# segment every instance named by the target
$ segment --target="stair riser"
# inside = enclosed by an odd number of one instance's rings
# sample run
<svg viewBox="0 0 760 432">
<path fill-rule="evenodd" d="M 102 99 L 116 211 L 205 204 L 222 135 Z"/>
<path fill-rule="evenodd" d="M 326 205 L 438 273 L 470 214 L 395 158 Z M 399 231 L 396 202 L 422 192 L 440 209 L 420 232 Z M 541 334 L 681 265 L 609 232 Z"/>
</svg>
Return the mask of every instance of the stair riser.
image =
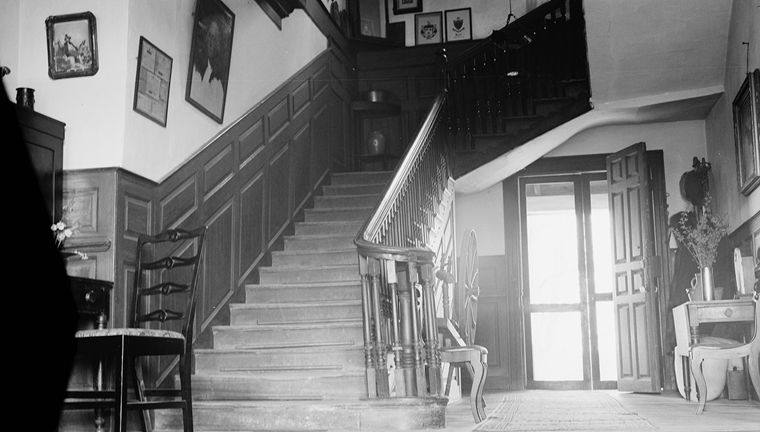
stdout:
<svg viewBox="0 0 760 432">
<path fill-rule="evenodd" d="M 359 281 L 360 277 L 357 266 L 346 266 L 333 268 L 327 267 L 323 268 L 303 269 L 292 269 L 283 267 L 267 268 L 260 269 L 260 284 L 276 284 L 297 283 L 320 282 L 355 281 Z"/>
<path fill-rule="evenodd" d="M 246 288 L 246 303 L 268 303 L 291 302 L 295 300 L 307 302 L 311 301 L 328 300 L 361 300 L 361 286 L 355 286 L 315 287 L 275 287 L 255 286 Z"/>
<path fill-rule="evenodd" d="M 193 409 L 195 430 L 221 431 L 266 430 L 272 431 L 319 430 L 337 430 L 371 432 L 380 431 L 400 431 L 442 429 L 446 426 L 445 417 L 445 403 L 412 404 L 406 403 L 409 399 L 395 400 L 391 399 L 380 403 L 348 405 L 315 405 L 295 404 L 288 402 L 239 405 L 234 403 L 209 406 L 202 403 L 196 404 Z M 182 430 L 181 413 L 177 410 L 156 410 L 156 429 L 160 431 L 171 429 Z"/>
<path fill-rule="evenodd" d="M 328 377 L 313 377 L 295 376 L 291 378 L 270 379 L 251 376 L 201 376 L 195 375 L 192 380 L 193 392 L 193 400 L 245 400 L 271 398 L 288 399 L 295 399 L 308 397 L 318 399 L 356 399 L 366 396 L 366 386 L 363 375 Z"/>
<path fill-rule="evenodd" d="M 229 374 L 234 373 L 265 373 L 254 369 L 292 367 L 296 368 L 319 365 L 338 365 L 344 370 L 352 370 L 356 371 L 364 369 L 364 360 L 363 349 L 340 349 L 336 348 L 331 350 L 317 351 L 289 350 L 266 350 L 247 352 L 210 352 L 201 354 L 195 353 L 195 371 L 200 374 L 219 373 Z"/>
<path fill-rule="evenodd" d="M 374 195 L 370 195 L 366 196 L 319 196 L 315 198 L 314 207 L 317 208 L 343 208 L 366 207 L 371 207 L 375 205 L 378 199 L 378 197 Z"/>
<path fill-rule="evenodd" d="M 285 238 L 285 251 L 303 251 L 310 250 L 317 251 L 332 250 L 347 249 L 355 246 L 353 242 L 353 236 L 347 237 L 330 237 L 318 238 L 296 237 L 289 237 Z"/>
<path fill-rule="evenodd" d="M 314 211 L 310 209 L 305 209 L 305 222 L 322 222 L 345 221 L 363 221 L 370 216 L 372 210 L 368 208 L 366 209 L 336 210 L 324 211 Z"/>
<path fill-rule="evenodd" d="M 362 343 L 363 339 L 361 326 L 348 327 L 322 328 L 318 327 L 301 329 L 284 329 L 278 328 L 258 330 L 223 327 L 215 328 L 213 334 L 214 348 L 225 349 L 233 349 L 264 345 L 276 346 L 280 344 L 312 344 L 317 341 L 323 343 Z"/>
<path fill-rule="evenodd" d="M 355 236 L 361 227 L 363 221 L 354 221 L 352 222 L 334 222 L 312 223 L 296 223 L 295 228 L 295 235 L 315 235 L 338 234 L 349 236 Z"/>
<path fill-rule="evenodd" d="M 358 259 L 356 250 L 345 250 L 347 251 L 329 252 L 319 252 L 295 254 L 277 253 L 272 253 L 272 267 L 292 265 L 314 266 L 321 265 L 357 265 Z"/>
<path fill-rule="evenodd" d="M 304 323 L 316 321 L 347 319 L 362 319 L 362 314 L 361 305 L 341 305 L 339 306 L 301 307 L 255 308 L 235 308 L 231 310 L 231 324 L 240 326 L 253 325 L 264 325 L 282 323 L 302 322 Z"/>
<path fill-rule="evenodd" d="M 350 172 L 346 173 L 336 173 L 331 176 L 331 185 L 356 185 L 379 184 L 383 184 L 389 180 L 391 173 L 387 172 Z"/>
<path fill-rule="evenodd" d="M 374 185 L 329 185 L 323 186 L 323 193 L 325 196 L 348 195 L 375 194 L 380 195 L 385 189 L 385 184 L 378 184 Z"/>
</svg>

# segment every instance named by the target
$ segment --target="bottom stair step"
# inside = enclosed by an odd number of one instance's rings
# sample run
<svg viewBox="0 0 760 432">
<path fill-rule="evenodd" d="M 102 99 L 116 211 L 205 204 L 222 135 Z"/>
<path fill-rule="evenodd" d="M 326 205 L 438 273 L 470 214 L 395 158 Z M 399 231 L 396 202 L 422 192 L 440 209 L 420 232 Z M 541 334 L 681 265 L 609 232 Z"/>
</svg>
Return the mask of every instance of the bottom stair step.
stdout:
<svg viewBox="0 0 760 432">
<path fill-rule="evenodd" d="M 194 428 L 198 431 L 304 431 L 327 430 L 356 431 L 398 431 L 440 429 L 445 427 L 446 398 L 429 398 L 404 398 L 332 401 L 271 401 L 193 402 Z M 156 432 L 164 432 L 181 430 L 182 424 L 180 410 L 156 410 Z"/>
<path fill-rule="evenodd" d="M 340 371 L 330 370 L 322 371 L 313 370 L 305 371 L 276 372 L 243 374 L 239 373 L 221 374 L 197 374 L 192 376 L 193 400 L 247 400 L 254 399 L 295 400 L 356 399 L 365 396 L 367 392 L 364 371 Z"/>
</svg>

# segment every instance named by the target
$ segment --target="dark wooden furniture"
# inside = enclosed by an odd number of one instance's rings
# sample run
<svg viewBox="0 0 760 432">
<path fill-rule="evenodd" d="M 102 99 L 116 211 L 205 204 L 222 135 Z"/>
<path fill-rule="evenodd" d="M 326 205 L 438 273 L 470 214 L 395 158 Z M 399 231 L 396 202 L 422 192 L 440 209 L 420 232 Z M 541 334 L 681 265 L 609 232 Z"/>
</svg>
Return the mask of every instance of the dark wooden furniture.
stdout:
<svg viewBox="0 0 760 432">
<path fill-rule="evenodd" d="M 350 104 L 355 130 L 355 142 L 357 146 L 357 162 L 359 169 L 363 170 L 367 167 L 381 166 L 384 171 L 394 168 L 393 162 L 400 157 L 394 153 L 394 147 L 398 145 L 401 130 L 400 105 L 388 102 L 355 101 Z M 367 142 L 373 130 L 379 130 L 384 134 L 386 139 L 384 152 L 376 154 L 370 153 L 367 148 Z"/>
<path fill-rule="evenodd" d="M 192 431 L 192 405 L 190 381 L 193 334 L 196 299 L 195 295 L 206 227 L 191 230 L 171 229 L 154 236 L 140 235 L 137 242 L 136 267 L 132 291 L 131 322 L 129 327 L 81 330 L 76 333 L 78 354 L 101 360 L 111 360 L 114 389 L 87 391 L 69 390 L 63 409 L 113 408 L 113 432 L 126 431 L 128 409 L 140 409 L 143 430 L 151 429 L 143 410 L 173 408 L 182 410 L 184 431 Z M 146 389 L 139 357 L 160 356 L 179 356 L 180 389 Z M 128 400 L 127 390 L 130 379 L 135 390 L 135 400 Z M 184 301 L 168 297 L 182 293 Z M 152 397 L 160 397 L 160 400 L 148 400 Z"/>
<path fill-rule="evenodd" d="M 23 107 L 17 106 L 16 110 L 19 126 L 33 166 L 52 221 L 60 221 L 62 214 L 62 162 L 65 124 L 57 120 Z"/>
</svg>

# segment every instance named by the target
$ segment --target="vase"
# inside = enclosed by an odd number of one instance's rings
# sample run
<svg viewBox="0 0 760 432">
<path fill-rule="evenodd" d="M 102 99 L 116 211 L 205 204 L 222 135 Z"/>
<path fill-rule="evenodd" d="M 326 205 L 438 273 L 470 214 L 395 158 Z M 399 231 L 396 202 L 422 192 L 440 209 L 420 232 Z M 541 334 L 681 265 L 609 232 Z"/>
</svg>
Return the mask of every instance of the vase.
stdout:
<svg viewBox="0 0 760 432">
<path fill-rule="evenodd" d="M 16 101 L 18 106 L 34 111 L 34 89 L 25 87 L 21 87 L 17 88 Z"/>
<path fill-rule="evenodd" d="M 367 143 L 367 148 L 368 154 L 373 155 L 379 155 L 385 152 L 386 139 L 384 134 L 380 130 L 376 130 L 371 132 Z"/>
<path fill-rule="evenodd" d="M 714 282 L 712 270 L 711 266 L 705 266 L 701 268 L 701 277 L 703 297 L 703 301 L 710 301 L 714 300 Z"/>
</svg>

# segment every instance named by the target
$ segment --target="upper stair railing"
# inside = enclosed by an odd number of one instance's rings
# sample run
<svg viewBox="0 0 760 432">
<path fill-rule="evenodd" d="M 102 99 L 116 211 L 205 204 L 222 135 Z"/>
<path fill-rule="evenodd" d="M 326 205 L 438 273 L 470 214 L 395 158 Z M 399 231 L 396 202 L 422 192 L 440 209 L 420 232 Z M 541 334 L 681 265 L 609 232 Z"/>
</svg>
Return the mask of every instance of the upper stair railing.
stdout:
<svg viewBox="0 0 760 432">
<path fill-rule="evenodd" d="M 585 27 L 581 0 L 551 0 L 508 25 L 454 59 L 447 59 L 443 49 L 443 75 L 444 87 L 448 89 L 451 109 L 448 113 L 449 128 L 455 139 L 456 151 L 473 150 L 473 135 L 491 135 L 508 133 L 509 118 L 530 118 L 537 114 L 537 101 L 569 97 L 567 82 L 578 80 L 588 96 L 588 68 L 586 52 Z"/>
<path fill-rule="evenodd" d="M 433 267 L 436 257 L 429 244 L 437 209 L 450 181 L 450 160 L 445 121 L 446 92 L 442 92 L 435 100 L 419 132 L 397 168 L 381 200 L 354 240 L 358 249 L 362 286 L 363 320 L 368 397 L 380 397 L 441 396 L 441 374 L 435 299 Z M 388 359 L 390 353 L 395 367 L 391 369 Z"/>
</svg>

